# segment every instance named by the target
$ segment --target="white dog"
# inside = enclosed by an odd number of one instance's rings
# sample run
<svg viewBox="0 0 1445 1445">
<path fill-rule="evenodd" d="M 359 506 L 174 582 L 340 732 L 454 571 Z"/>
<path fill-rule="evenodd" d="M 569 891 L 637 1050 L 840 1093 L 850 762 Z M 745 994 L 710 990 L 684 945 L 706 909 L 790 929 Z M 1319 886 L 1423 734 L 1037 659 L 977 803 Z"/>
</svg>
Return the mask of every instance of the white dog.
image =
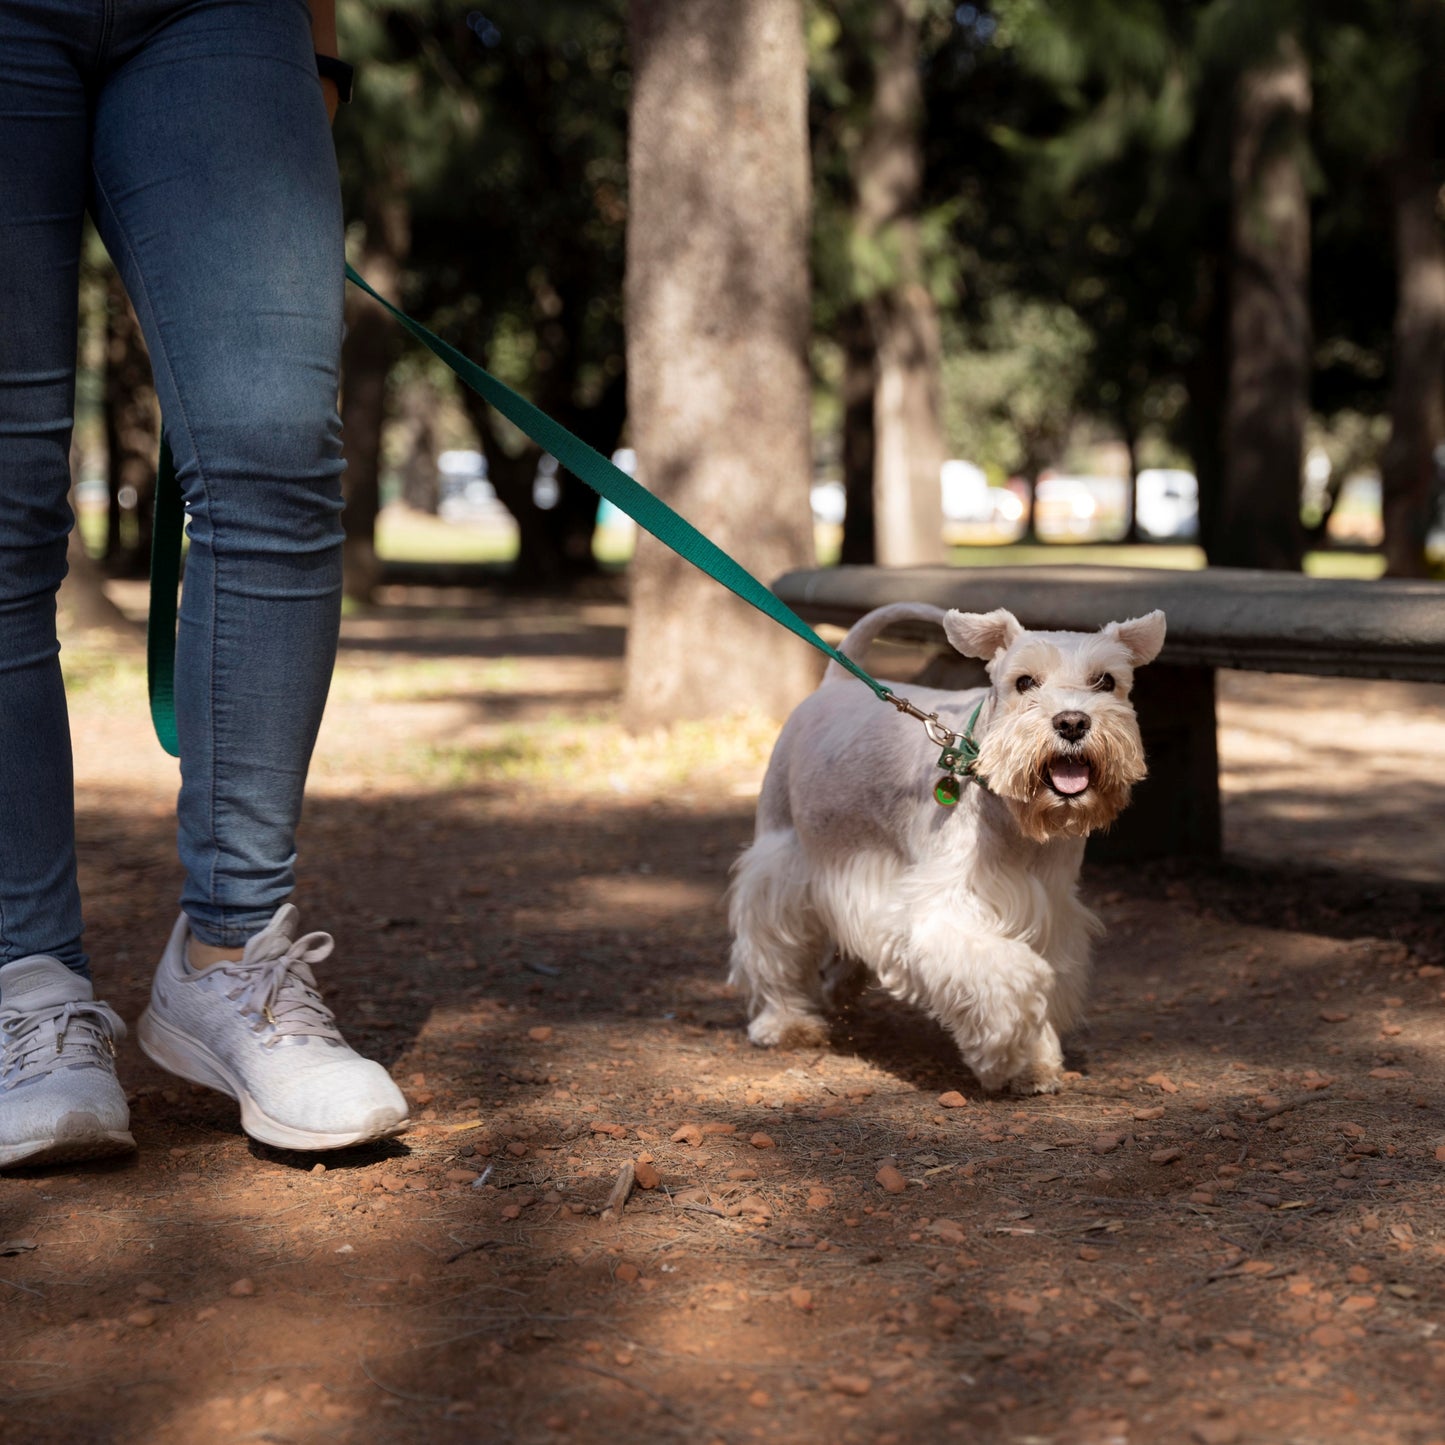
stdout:
<svg viewBox="0 0 1445 1445">
<path fill-rule="evenodd" d="M 948 1029 L 985 1090 L 1056 1092 L 1062 1065 L 1060 1035 L 1080 1018 L 1092 940 L 1101 926 L 1076 896 L 1085 837 L 1113 821 L 1146 771 L 1130 695 L 1134 670 L 1157 657 L 1166 635 L 1163 612 L 1107 625 L 1097 633 L 1029 632 L 1006 610 L 972 615 L 915 603 L 875 609 L 852 628 L 839 649 L 855 661 L 892 621 L 937 620 L 958 652 L 986 661 L 991 687 L 961 692 L 903 688 L 909 699 L 960 737 L 972 730 L 979 749 L 972 786 L 946 785 L 936 801 L 941 749 L 919 722 L 889 708 L 832 662 L 819 689 L 795 710 L 780 733 L 761 792 L 754 841 L 737 862 L 730 894 L 731 978 L 747 995 L 750 1039 L 757 1045 L 816 1045 L 828 1039 L 824 1013 L 847 976 L 864 965 L 892 995 L 926 1009 Z"/>
</svg>

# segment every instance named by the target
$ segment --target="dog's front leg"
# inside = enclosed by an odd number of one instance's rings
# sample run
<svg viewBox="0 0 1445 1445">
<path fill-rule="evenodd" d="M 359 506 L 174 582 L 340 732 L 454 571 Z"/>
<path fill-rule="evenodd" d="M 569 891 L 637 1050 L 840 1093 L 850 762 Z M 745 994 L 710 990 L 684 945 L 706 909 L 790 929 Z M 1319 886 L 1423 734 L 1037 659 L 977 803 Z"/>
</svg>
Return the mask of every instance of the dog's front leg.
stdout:
<svg viewBox="0 0 1445 1445">
<path fill-rule="evenodd" d="M 1037 952 L 1019 940 L 976 934 L 941 951 L 931 951 L 914 971 L 931 1011 L 951 1033 L 963 1057 L 985 1090 L 993 1092 L 1009 1087 L 1020 1094 L 1051 1093 L 1059 1090 L 1063 1059 L 1059 1035 L 1048 1017 L 1055 980 L 1054 969 Z"/>
</svg>

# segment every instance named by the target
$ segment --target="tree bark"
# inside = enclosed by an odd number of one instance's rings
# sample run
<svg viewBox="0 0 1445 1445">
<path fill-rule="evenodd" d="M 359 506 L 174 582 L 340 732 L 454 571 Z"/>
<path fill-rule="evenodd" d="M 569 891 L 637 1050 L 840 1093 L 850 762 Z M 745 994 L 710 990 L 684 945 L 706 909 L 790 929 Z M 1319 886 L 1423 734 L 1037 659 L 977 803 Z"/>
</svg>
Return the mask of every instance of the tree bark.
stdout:
<svg viewBox="0 0 1445 1445">
<path fill-rule="evenodd" d="M 149 563 L 153 525 L 155 479 L 160 437 L 160 419 L 149 360 L 139 323 L 118 276 L 112 269 L 107 279 L 103 393 L 109 503 L 105 561 L 112 574 L 142 575 Z M 136 532 L 132 538 L 123 537 L 121 496 L 126 487 L 132 488 Z"/>
<path fill-rule="evenodd" d="M 1439 189 L 1428 147 L 1431 128 L 1421 127 L 1426 147 L 1423 155 L 1406 156 L 1394 170 L 1393 195 L 1398 287 L 1392 350 L 1393 374 L 1390 396 L 1391 436 L 1381 460 L 1386 574 L 1395 577 L 1429 576 L 1425 547 L 1434 499 L 1435 451 L 1445 437 L 1445 237 L 1439 215 Z"/>
<path fill-rule="evenodd" d="M 810 194 L 803 0 L 630 0 L 634 76 L 629 152 L 630 201 L 626 283 L 630 423 L 642 481 L 763 580 L 811 561 L 808 237 Z M 814 684 L 818 670 L 806 646 L 645 534 L 634 558 L 624 706 L 629 725 L 640 729 L 684 718 L 713 717 L 747 705 L 781 716 Z"/>
<path fill-rule="evenodd" d="M 876 539 L 874 493 L 875 455 L 875 413 L 877 382 L 877 355 L 871 328 L 862 306 L 850 308 L 839 329 L 844 353 L 844 369 L 842 381 L 842 472 L 846 504 L 839 561 L 845 565 L 867 565 L 876 562 Z"/>
<path fill-rule="evenodd" d="M 1310 375 L 1311 326 L 1308 301 L 1309 214 L 1302 157 L 1311 104 L 1310 78 L 1303 52 L 1293 36 L 1285 35 L 1274 61 L 1244 71 L 1238 82 L 1231 150 L 1230 366 L 1225 416 L 1224 469 L 1219 524 L 1208 555 L 1211 564 L 1299 570 L 1304 557 L 1304 530 L 1300 514 L 1300 477 Z"/>
<path fill-rule="evenodd" d="M 347 299 L 347 332 L 342 351 L 342 393 L 341 414 L 348 466 L 343 479 L 345 540 L 343 549 L 344 595 L 353 602 L 371 603 L 381 568 L 375 551 L 375 529 L 380 506 L 380 477 L 388 382 L 397 342 L 395 323 L 382 309 L 352 290 Z M 396 304 L 400 299 L 401 268 L 410 247 L 409 213 L 398 180 L 388 187 L 377 186 L 368 194 L 364 209 L 365 235 L 359 268 L 379 293 Z"/>
<path fill-rule="evenodd" d="M 922 187 L 921 130 L 923 105 L 918 69 L 918 23 L 915 0 L 879 0 L 873 17 L 874 90 L 853 164 L 859 223 L 869 248 L 879 252 L 894 275 L 891 284 L 871 297 L 867 307 L 876 349 L 875 468 L 876 560 L 883 565 L 916 565 L 944 561 L 940 473 L 945 454 L 941 406 L 941 333 L 936 306 L 925 282 L 918 212 Z"/>
</svg>

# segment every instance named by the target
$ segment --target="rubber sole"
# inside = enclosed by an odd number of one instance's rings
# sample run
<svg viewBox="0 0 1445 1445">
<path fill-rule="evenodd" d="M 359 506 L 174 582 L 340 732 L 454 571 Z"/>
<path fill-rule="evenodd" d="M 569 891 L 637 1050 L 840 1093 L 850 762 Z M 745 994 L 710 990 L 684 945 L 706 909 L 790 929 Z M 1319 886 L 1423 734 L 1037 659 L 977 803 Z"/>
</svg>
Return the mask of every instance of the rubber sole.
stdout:
<svg viewBox="0 0 1445 1445">
<path fill-rule="evenodd" d="M 62 1116 L 50 1138 L 0 1146 L 0 1169 L 97 1160 L 134 1152 L 137 1148 L 134 1138 L 128 1130 L 106 1130 L 93 1113 L 75 1112 Z"/>
<path fill-rule="evenodd" d="M 137 1024 L 137 1038 L 143 1052 L 163 1069 L 192 1083 L 204 1085 L 235 1099 L 240 1106 L 242 1128 L 251 1138 L 276 1148 L 309 1152 L 335 1150 L 373 1142 L 398 1135 L 408 1129 L 410 1118 L 395 1119 L 390 1109 L 374 1110 L 354 1132 L 322 1133 L 292 1127 L 268 1115 L 215 1055 L 200 1043 L 156 1017 L 148 1006 Z"/>
</svg>

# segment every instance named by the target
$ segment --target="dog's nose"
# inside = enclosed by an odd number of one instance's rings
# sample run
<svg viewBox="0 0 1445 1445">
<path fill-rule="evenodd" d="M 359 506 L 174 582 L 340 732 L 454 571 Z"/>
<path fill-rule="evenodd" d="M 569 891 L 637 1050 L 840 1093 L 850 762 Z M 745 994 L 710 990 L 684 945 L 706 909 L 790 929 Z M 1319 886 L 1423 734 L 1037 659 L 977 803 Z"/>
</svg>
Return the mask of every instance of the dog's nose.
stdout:
<svg viewBox="0 0 1445 1445">
<path fill-rule="evenodd" d="M 1069 742 L 1077 742 L 1083 739 L 1090 729 L 1091 721 L 1089 715 L 1081 711 L 1065 711 L 1055 715 L 1052 719 L 1052 725 L 1059 736 Z"/>
</svg>

